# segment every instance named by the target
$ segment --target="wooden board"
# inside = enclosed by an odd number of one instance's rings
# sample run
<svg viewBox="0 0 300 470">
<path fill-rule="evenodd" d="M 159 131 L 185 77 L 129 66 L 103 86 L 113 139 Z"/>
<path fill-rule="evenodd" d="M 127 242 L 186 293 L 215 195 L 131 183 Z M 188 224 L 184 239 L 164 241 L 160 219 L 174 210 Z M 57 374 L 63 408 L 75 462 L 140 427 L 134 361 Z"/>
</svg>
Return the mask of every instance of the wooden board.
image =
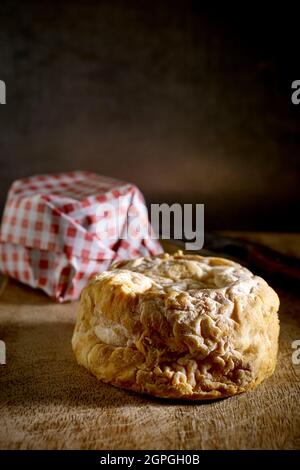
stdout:
<svg viewBox="0 0 300 470">
<path fill-rule="evenodd" d="M 100 383 L 75 363 L 70 344 L 78 303 L 56 304 L 41 293 L 9 280 L 0 297 L 0 339 L 6 342 L 7 354 L 7 365 L 0 365 L 0 448 L 21 449 L 229 449 L 291 449 L 300 448 L 300 367 L 292 363 L 292 341 L 300 338 L 300 298 L 294 293 L 278 290 L 281 300 L 280 317 L 281 321 L 280 352 L 276 373 L 256 390 L 242 395 L 218 401 L 195 404 L 166 401 L 141 396 Z M 300 235 L 297 248 L 300 254 Z M 280 245 L 280 235 L 276 239 Z"/>
</svg>

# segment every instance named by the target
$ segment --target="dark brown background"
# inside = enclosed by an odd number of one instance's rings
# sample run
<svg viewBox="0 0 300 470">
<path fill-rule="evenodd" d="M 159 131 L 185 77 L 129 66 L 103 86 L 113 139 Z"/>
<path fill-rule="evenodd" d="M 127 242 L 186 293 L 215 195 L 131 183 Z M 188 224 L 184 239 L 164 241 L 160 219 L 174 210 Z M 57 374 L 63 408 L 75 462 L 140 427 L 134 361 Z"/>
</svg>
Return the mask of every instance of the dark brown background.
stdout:
<svg viewBox="0 0 300 470">
<path fill-rule="evenodd" d="M 201 2 L 177 1 L 149 2 L 82 2 L 4 2 L 0 5 L 0 78 L 7 84 L 7 104 L 0 107 L 0 211 L 3 206 L 7 190 L 14 179 L 37 173 L 81 169 L 86 169 L 132 181 L 140 187 L 149 202 L 197 202 L 206 204 L 206 228 L 218 229 L 300 230 L 299 195 L 300 108 L 291 104 L 291 82 L 300 78 L 298 45 L 299 16 L 293 6 L 261 6 L 218 7 L 202 10 L 197 5 Z"/>
</svg>

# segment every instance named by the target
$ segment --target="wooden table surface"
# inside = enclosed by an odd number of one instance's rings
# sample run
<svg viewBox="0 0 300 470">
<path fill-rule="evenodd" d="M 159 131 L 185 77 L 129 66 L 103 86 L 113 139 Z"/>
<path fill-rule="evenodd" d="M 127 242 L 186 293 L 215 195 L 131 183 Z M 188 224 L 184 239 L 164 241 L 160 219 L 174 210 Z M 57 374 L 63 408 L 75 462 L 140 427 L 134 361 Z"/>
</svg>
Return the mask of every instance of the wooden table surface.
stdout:
<svg viewBox="0 0 300 470">
<path fill-rule="evenodd" d="M 280 350 L 277 369 L 274 375 L 252 392 L 217 401 L 195 404 L 166 401 L 138 395 L 100 383 L 85 370 L 76 364 L 70 344 L 78 303 L 57 304 L 48 299 L 44 294 L 9 280 L 0 295 L 0 339 L 5 342 L 7 350 L 7 365 L 0 365 L 0 448 L 5 449 L 226 449 L 300 449 L 300 366 L 292 363 L 292 342 L 300 337 L 300 298 L 296 293 L 277 289 L 281 300 L 280 317 L 281 323 Z M 263 242 L 300 257 L 300 235 L 263 235 Z"/>
</svg>

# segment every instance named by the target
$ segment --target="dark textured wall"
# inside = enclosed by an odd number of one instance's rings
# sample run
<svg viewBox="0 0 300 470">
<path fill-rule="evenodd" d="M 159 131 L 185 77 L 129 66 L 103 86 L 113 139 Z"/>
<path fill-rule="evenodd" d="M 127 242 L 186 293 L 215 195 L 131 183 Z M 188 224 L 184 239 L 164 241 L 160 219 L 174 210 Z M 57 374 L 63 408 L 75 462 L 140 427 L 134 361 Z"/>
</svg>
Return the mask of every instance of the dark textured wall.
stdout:
<svg viewBox="0 0 300 470">
<path fill-rule="evenodd" d="M 209 228 L 277 230 L 300 230 L 299 154 L 300 148 L 299 109 L 291 104 L 291 82 L 300 77 L 297 73 L 297 13 L 272 7 L 247 10 L 244 5 L 237 9 L 225 7 L 202 11 L 196 2 L 130 2 L 14 2 L 2 1 L 0 7 L 0 78 L 7 84 L 7 105 L 0 105 L 0 207 L 4 204 L 6 193 L 13 179 L 37 173 L 79 169 L 86 169 L 132 181 L 140 187 L 149 202 L 197 202 L 206 204 L 206 224 Z"/>
</svg>

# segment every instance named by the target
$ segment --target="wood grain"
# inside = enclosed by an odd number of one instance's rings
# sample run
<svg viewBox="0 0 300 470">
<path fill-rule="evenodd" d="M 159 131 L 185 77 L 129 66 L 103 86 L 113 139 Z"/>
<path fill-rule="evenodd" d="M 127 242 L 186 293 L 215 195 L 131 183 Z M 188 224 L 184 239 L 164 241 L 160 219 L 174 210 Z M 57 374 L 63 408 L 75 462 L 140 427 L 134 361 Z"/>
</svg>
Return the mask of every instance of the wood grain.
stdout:
<svg viewBox="0 0 300 470">
<path fill-rule="evenodd" d="M 73 356 L 70 344 L 78 303 L 58 304 L 50 301 L 45 295 L 10 280 L 0 298 L 0 339 L 5 340 L 7 351 L 7 364 L 0 367 L 0 448 L 21 449 L 246 449 L 300 449 L 300 366 L 293 365 L 291 342 L 300 338 L 300 298 L 294 293 L 278 290 L 281 301 L 280 318 L 281 322 L 280 351 L 277 370 L 274 375 L 254 391 L 228 399 L 197 404 L 165 401 L 138 395 L 102 384 L 77 365 Z M 297 242 L 292 244 L 300 255 L 300 234 Z M 281 237 L 277 234 L 277 245 Z"/>
</svg>

